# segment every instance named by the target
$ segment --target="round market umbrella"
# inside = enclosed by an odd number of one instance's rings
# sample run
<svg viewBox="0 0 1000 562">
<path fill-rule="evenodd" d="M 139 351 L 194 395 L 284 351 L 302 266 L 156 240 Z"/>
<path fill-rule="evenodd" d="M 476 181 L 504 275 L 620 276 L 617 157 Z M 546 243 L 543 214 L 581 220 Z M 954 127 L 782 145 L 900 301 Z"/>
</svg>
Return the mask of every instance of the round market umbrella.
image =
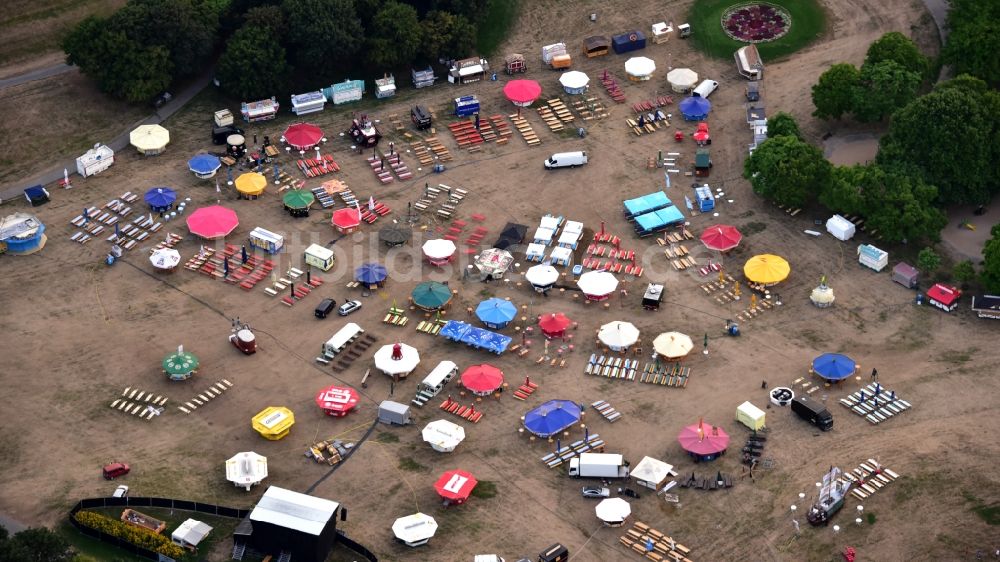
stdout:
<svg viewBox="0 0 1000 562">
<path fill-rule="evenodd" d="M 412 229 L 402 224 L 391 224 L 379 230 L 379 239 L 388 246 L 401 246 L 411 239 L 412 235 Z"/>
<path fill-rule="evenodd" d="M 506 250 L 495 248 L 488 248 L 480 253 L 475 262 L 476 267 L 483 273 L 489 275 L 501 275 L 506 272 L 509 267 L 514 261 L 512 254 Z"/>
<path fill-rule="evenodd" d="M 477 395 L 485 396 L 492 393 L 501 387 L 504 381 L 504 376 L 502 371 L 498 368 L 488 364 L 472 365 L 461 374 L 461 384 L 467 389 Z"/>
<path fill-rule="evenodd" d="M 259 483 L 268 476 L 267 458 L 254 452 L 241 452 L 226 461 L 226 468 L 227 480 L 240 487 L 245 487 L 248 492 L 253 485 L 255 485 Z"/>
<path fill-rule="evenodd" d="M 356 208 L 344 208 L 336 210 L 332 214 L 331 223 L 338 231 L 350 233 L 360 225 L 360 211 Z"/>
<path fill-rule="evenodd" d="M 431 260 L 443 260 L 452 257 L 456 251 L 456 245 L 452 240 L 443 239 L 435 239 L 427 240 L 422 246 L 423 253 Z"/>
<path fill-rule="evenodd" d="M 678 436 L 678 442 L 684 450 L 693 455 L 700 456 L 707 456 L 719 454 L 727 449 L 729 442 L 729 435 L 719 427 L 707 427 L 701 420 L 699 423 L 688 426 L 682 429 Z"/>
<path fill-rule="evenodd" d="M 625 64 L 625 70 L 628 75 L 639 77 L 643 77 L 651 75 L 656 70 L 656 64 L 652 59 L 643 56 L 641 57 L 631 57 Z"/>
<path fill-rule="evenodd" d="M 678 359 L 687 355 L 693 348 L 693 343 L 691 339 L 688 335 L 677 332 L 665 332 L 657 336 L 653 341 L 653 345 L 655 352 L 667 359 Z"/>
<path fill-rule="evenodd" d="M 579 422 L 582 412 L 580 406 L 573 401 L 556 399 L 548 401 L 530 411 L 525 415 L 523 423 L 528 431 L 542 438 L 548 438 L 561 432 Z"/>
<path fill-rule="evenodd" d="M 285 193 L 282 199 L 285 207 L 289 209 L 308 209 L 315 201 L 315 195 L 310 191 L 298 189 L 292 189 Z"/>
<path fill-rule="evenodd" d="M 405 376 L 414 370 L 419 363 L 420 359 L 419 353 L 416 348 L 404 343 L 386 344 L 374 353 L 373 357 L 376 368 L 390 376 Z M 394 348 L 398 345 L 401 352 L 400 358 L 396 359 L 393 358 Z"/>
<path fill-rule="evenodd" d="M 605 271 L 588 271 L 580 276 L 577 283 L 580 289 L 589 300 L 602 300 L 609 297 L 614 292 L 618 285 L 618 281 L 612 273 Z"/>
<path fill-rule="evenodd" d="M 505 85 L 503 91 L 504 95 L 515 105 L 521 107 L 526 107 L 531 105 L 540 96 L 542 89 L 540 85 L 537 81 L 533 80 L 517 79 L 519 80 L 512 80 Z"/>
<path fill-rule="evenodd" d="M 129 134 L 130 144 L 136 148 L 140 152 L 146 154 L 157 154 L 165 148 L 170 140 L 170 136 L 169 131 L 160 125 L 147 124 L 141 125 L 132 131 Z"/>
<path fill-rule="evenodd" d="M 323 137 L 323 132 L 318 126 L 307 123 L 300 123 L 289 126 L 283 134 L 285 141 L 296 150 L 307 150 L 312 148 L 320 142 Z"/>
<path fill-rule="evenodd" d="M 202 179 L 206 179 L 212 177 L 221 166 L 220 160 L 217 156 L 202 153 L 195 156 L 188 161 L 189 166 L 189 170 L 193 172 L 196 176 Z"/>
<path fill-rule="evenodd" d="M 414 304 L 418 307 L 425 310 L 432 311 L 440 309 L 450 302 L 453 294 L 448 286 L 438 282 L 429 281 L 421 283 L 415 287 L 411 294 Z"/>
<path fill-rule="evenodd" d="M 708 99 L 701 97 L 697 92 L 690 97 L 686 98 L 679 103 L 678 106 L 685 120 L 694 121 L 706 119 L 711 109 L 711 103 Z"/>
<path fill-rule="evenodd" d="M 563 73 L 560 77 L 559 82 L 567 93 L 576 94 L 583 93 L 589 84 L 589 78 L 585 73 L 578 71 L 571 71 Z"/>
<path fill-rule="evenodd" d="M 517 308 L 512 302 L 495 297 L 481 302 L 476 309 L 476 314 L 480 321 L 489 327 L 499 328 L 504 326 L 516 317 L 517 313 Z"/>
<path fill-rule="evenodd" d="M 538 324 L 544 335 L 551 337 L 557 337 L 563 335 L 565 331 L 573 322 L 562 313 L 552 313 L 543 315 L 540 319 Z"/>
<path fill-rule="evenodd" d="M 190 377 L 197 369 L 199 365 L 199 359 L 192 353 L 183 351 L 183 347 L 179 347 L 177 351 L 166 356 L 162 363 L 163 369 L 170 378 L 174 380 L 182 380 Z"/>
<path fill-rule="evenodd" d="M 177 266 L 181 260 L 181 257 L 178 251 L 172 248 L 162 248 L 154 251 L 150 256 L 150 262 L 156 269 L 165 270 L 171 270 Z"/>
<path fill-rule="evenodd" d="M 387 271 L 385 267 L 376 263 L 366 263 L 355 270 L 355 280 L 368 285 L 372 285 L 382 283 L 387 277 Z"/>
<path fill-rule="evenodd" d="M 525 273 L 525 279 L 534 287 L 544 289 L 552 286 L 559 280 L 559 272 L 553 266 L 545 264 L 540 264 L 530 267 Z"/>
<path fill-rule="evenodd" d="M 210 240 L 224 237 L 231 233 L 239 224 L 238 217 L 235 211 L 218 205 L 213 205 L 195 210 L 186 220 L 187 225 L 192 234 Z"/>
<path fill-rule="evenodd" d="M 595 507 L 595 513 L 597 517 L 607 524 L 621 524 L 631 513 L 631 505 L 622 498 L 607 498 L 598 503 Z"/>
<path fill-rule="evenodd" d="M 155 187 L 148 190 L 144 196 L 144 200 L 150 207 L 152 211 L 160 212 L 169 209 L 176 199 L 177 195 L 173 189 L 166 187 Z"/>
<path fill-rule="evenodd" d="M 463 427 L 447 420 L 436 420 L 424 427 L 422 431 L 422 436 L 423 440 L 431 445 L 433 449 L 439 452 L 453 452 L 456 447 L 465 439 L 465 431 Z"/>
<path fill-rule="evenodd" d="M 776 284 L 786 279 L 790 273 L 790 267 L 787 261 L 779 256 L 768 254 L 753 256 L 744 264 L 744 273 L 747 279 L 754 283 L 766 285 Z"/>
<path fill-rule="evenodd" d="M 857 369 L 856 362 L 849 357 L 841 354 L 833 353 L 825 353 L 815 358 L 812 363 L 812 371 L 824 379 L 831 381 L 835 381 L 844 379 L 855 373 Z"/>
<path fill-rule="evenodd" d="M 433 517 L 419 512 L 414 514 L 396 519 L 392 525 L 392 529 L 395 536 L 409 546 L 419 546 L 427 543 L 434 535 L 438 529 L 438 525 Z"/>
<path fill-rule="evenodd" d="M 359 400 L 357 391 L 354 388 L 331 385 L 319 391 L 315 399 L 316 404 L 329 415 L 334 416 L 342 416 L 356 408 Z"/>
<path fill-rule="evenodd" d="M 697 142 L 703 143 L 707 141 L 710 137 L 707 123 L 702 122 L 698 124 L 696 132 L 691 137 Z"/>
<path fill-rule="evenodd" d="M 713 225 L 701 233 L 700 240 L 708 249 L 724 252 L 731 250 L 739 245 L 742 239 L 742 235 L 735 227 L 728 225 Z"/>
<path fill-rule="evenodd" d="M 675 91 L 685 92 L 691 89 L 698 83 L 698 74 L 692 70 L 687 68 L 676 68 L 667 73 L 667 80 Z"/>
<path fill-rule="evenodd" d="M 255 172 L 248 172 L 239 176 L 235 182 L 235 186 L 238 192 L 244 195 L 251 196 L 258 196 L 263 192 L 267 184 L 267 179 L 262 174 Z"/>
<path fill-rule="evenodd" d="M 456 469 L 444 473 L 437 481 L 434 486 L 438 494 L 447 500 L 460 504 L 465 502 L 478 482 L 471 474 L 465 471 Z"/>
<path fill-rule="evenodd" d="M 602 325 L 598 333 L 598 339 L 614 351 L 619 351 L 627 348 L 635 344 L 640 334 L 639 330 L 632 323 L 623 321 L 615 321 Z"/>
</svg>

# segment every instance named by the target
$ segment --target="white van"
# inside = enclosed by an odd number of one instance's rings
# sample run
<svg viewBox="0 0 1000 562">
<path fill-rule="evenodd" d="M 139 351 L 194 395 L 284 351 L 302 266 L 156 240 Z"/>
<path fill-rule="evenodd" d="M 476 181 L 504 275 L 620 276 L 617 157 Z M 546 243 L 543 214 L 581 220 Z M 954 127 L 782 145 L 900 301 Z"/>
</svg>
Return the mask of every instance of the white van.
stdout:
<svg viewBox="0 0 1000 562">
<path fill-rule="evenodd" d="M 698 94 L 704 98 L 708 98 L 713 92 L 717 90 L 719 83 L 713 80 L 704 80 L 692 91 Z"/>
<path fill-rule="evenodd" d="M 588 163 L 587 153 L 584 151 L 576 151 L 574 152 L 557 153 L 552 155 L 549 159 L 545 160 L 544 165 L 546 169 L 550 169 L 566 167 L 574 167 Z"/>
</svg>

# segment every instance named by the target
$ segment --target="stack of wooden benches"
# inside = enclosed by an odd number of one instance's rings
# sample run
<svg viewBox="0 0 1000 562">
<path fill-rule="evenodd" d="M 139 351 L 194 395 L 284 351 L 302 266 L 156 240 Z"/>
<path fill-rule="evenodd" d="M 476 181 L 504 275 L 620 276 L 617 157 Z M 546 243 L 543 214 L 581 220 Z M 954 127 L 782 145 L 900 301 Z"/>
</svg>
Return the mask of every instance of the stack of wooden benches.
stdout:
<svg viewBox="0 0 1000 562">
<path fill-rule="evenodd" d="M 585 99 L 576 99 L 573 103 L 573 107 L 581 116 L 585 120 L 600 119 L 608 117 L 607 111 L 603 104 L 596 97 L 588 97 Z"/>
<path fill-rule="evenodd" d="M 544 455 L 540 460 L 550 468 L 555 468 L 578 456 L 582 453 L 600 453 L 605 451 L 605 443 L 597 433 L 587 435 L 585 439 L 574 442 L 567 446 L 560 448 L 558 451 Z"/>
<path fill-rule="evenodd" d="M 190 400 L 185 402 L 183 406 L 178 406 L 178 409 L 187 414 L 201 406 L 205 406 L 208 402 L 224 393 L 229 389 L 233 387 L 233 383 L 225 379 L 221 379 L 202 392 L 198 394 Z"/>
<path fill-rule="evenodd" d="M 492 115 L 489 119 L 496 134 L 496 144 L 501 145 L 506 144 L 513 133 L 512 132 L 506 119 L 503 115 Z"/>
<path fill-rule="evenodd" d="M 440 406 L 440 409 L 452 414 L 456 415 L 473 423 L 478 423 L 481 419 L 483 414 L 480 410 L 476 410 L 474 404 L 467 407 L 461 405 L 458 401 L 454 400 L 449 396 Z"/>
<path fill-rule="evenodd" d="M 698 477 L 692 472 L 690 476 L 679 480 L 678 485 L 683 488 L 706 490 L 713 490 L 727 488 L 731 488 L 733 485 L 732 477 L 728 474 L 719 472 L 716 475 L 703 478 Z"/>
<path fill-rule="evenodd" d="M 152 419 L 156 414 L 154 407 L 163 407 L 167 402 L 169 398 L 159 395 L 155 395 L 151 392 L 145 392 L 130 387 L 126 387 L 121 395 L 122 397 L 113 401 L 110 406 L 111 408 L 148 421 Z"/>
<path fill-rule="evenodd" d="M 402 327 L 406 325 L 408 321 L 408 318 L 405 314 L 405 310 L 395 306 L 391 306 L 388 313 L 383 319 L 383 323 L 395 326 Z"/>
<path fill-rule="evenodd" d="M 898 474 L 891 470 L 882 466 L 874 459 L 868 459 L 850 472 L 842 472 L 842 479 L 849 481 L 853 484 L 852 495 L 863 501 L 876 493 L 884 487 L 899 478 Z"/>
<path fill-rule="evenodd" d="M 876 387 L 880 383 L 873 383 L 841 400 L 840 403 L 858 415 L 863 417 L 874 425 L 882 422 L 913 407 L 910 403 L 897 397 L 895 392 L 880 386 Z M 877 387 L 880 394 L 875 394 Z M 861 399 L 864 394 L 864 400 Z"/>
<path fill-rule="evenodd" d="M 324 154 L 318 159 L 300 159 L 296 161 L 297 168 L 308 178 L 313 178 L 339 171 L 340 167 L 334 160 L 333 156 L 329 154 Z"/>
<path fill-rule="evenodd" d="M 598 400 L 590 405 L 597 410 L 607 421 L 613 423 L 622 418 L 622 414 L 614 408 L 607 402 L 602 400 Z"/>
<path fill-rule="evenodd" d="M 609 378 L 633 381 L 635 378 L 638 366 L 638 360 L 630 359 L 619 356 L 608 356 L 592 354 L 585 368 L 585 374 L 605 377 Z"/>
<path fill-rule="evenodd" d="M 639 382 L 677 388 L 686 388 L 691 371 L 690 367 L 684 367 L 679 363 L 675 363 L 666 367 L 662 366 L 658 367 L 655 363 L 647 363 L 639 376 Z"/>
<path fill-rule="evenodd" d="M 484 139 L 481 133 L 475 126 L 474 120 L 465 120 L 449 124 L 448 127 L 452 134 L 457 144 L 461 148 L 469 148 L 483 143 Z"/>
<path fill-rule="evenodd" d="M 671 562 L 692 562 L 688 557 L 691 550 L 668 536 L 640 522 L 636 521 L 633 526 L 619 539 L 622 544 L 634 552 L 656 562 L 666 561 Z M 647 551 L 647 547 L 651 542 L 653 547 L 652 551 Z"/>
<path fill-rule="evenodd" d="M 531 381 L 529 377 L 526 377 L 524 383 L 517 389 L 513 393 L 514 398 L 523 401 L 527 399 L 533 392 L 537 390 L 539 385 Z"/>
<path fill-rule="evenodd" d="M 541 144 L 540 140 L 537 136 L 533 129 L 526 119 L 520 115 L 516 114 L 511 114 L 509 117 L 525 141 L 530 146 L 535 146 Z"/>
<path fill-rule="evenodd" d="M 356 338 L 352 340 L 342 349 L 336 355 L 337 362 L 332 367 L 335 372 L 342 372 L 351 366 L 354 360 L 358 359 L 361 355 L 371 347 L 378 338 L 370 333 L 360 332 Z"/>
<path fill-rule="evenodd" d="M 621 90 L 616 80 L 612 74 L 605 70 L 602 75 L 601 81 L 609 96 L 618 103 L 625 103 L 626 99 L 624 94 Z"/>
<path fill-rule="evenodd" d="M 559 117 L 547 106 L 542 106 L 538 107 L 537 111 L 552 132 L 557 132 L 563 130 L 564 126 Z"/>
</svg>

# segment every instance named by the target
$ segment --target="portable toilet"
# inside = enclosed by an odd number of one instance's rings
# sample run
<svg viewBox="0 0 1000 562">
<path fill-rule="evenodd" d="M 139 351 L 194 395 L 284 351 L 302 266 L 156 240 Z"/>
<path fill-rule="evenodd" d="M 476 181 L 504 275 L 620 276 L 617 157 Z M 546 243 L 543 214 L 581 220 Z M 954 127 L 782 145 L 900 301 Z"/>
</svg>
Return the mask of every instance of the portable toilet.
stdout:
<svg viewBox="0 0 1000 562">
<path fill-rule="evenodd" d="M 759 430 L 765 427 L 765 412 L 761 410 L 748 401 L 737 407 L 736 416 L 736 420 L 745 425 L 752 430 Z"/>
<path fill-rule="evenodd" d="M 695 193 L 700 212 L 706 212 L 714 210 L 715 206 L 714 199 L 710 186 L 706 184 L 695 188 Z"/>
<path fill-rule="evenodd" d="M 378 420 L 382 423 L 393 425 L 406 425 L 411 423 L 409 406 L 389 400 L 385 400 L 380 403 L 378 413 Z"/>
</svg>

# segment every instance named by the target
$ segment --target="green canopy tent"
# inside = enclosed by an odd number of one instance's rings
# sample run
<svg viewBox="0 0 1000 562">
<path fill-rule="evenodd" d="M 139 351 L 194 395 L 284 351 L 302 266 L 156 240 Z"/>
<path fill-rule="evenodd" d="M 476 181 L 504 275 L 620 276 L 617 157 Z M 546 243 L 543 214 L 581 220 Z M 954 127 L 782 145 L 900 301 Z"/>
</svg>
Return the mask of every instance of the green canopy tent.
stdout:
<svg viewBox="0 0 1000 562">
<path fill-rule="evenodd" d="M 432 311 L 439 310 L 448 304 L 452 298 L 452 292 L 448 286 L 438 282 L 423 282 L 416 287 L 411 294 L 411 298 L 416 306 L 426 311 Z"/>
<path fill-rule="evenodd" d="M 283 197 L 283 203 L 286 210 L 293 216 L 308 216 L 311 205 L 315 202 L 315 195 L 309 191 L 294 189 L 287 192 Z"/>
<path fill-rule="evenodd" d="M 171 380 L 186 380 L 196 373 L 199 364 L 199 360 L 193 353 L 183 351 L 183 346 L 179 346 L 177 351 L 168 355 L 163 361 L 162 366 L 164 371 Z"/>
</svg>

